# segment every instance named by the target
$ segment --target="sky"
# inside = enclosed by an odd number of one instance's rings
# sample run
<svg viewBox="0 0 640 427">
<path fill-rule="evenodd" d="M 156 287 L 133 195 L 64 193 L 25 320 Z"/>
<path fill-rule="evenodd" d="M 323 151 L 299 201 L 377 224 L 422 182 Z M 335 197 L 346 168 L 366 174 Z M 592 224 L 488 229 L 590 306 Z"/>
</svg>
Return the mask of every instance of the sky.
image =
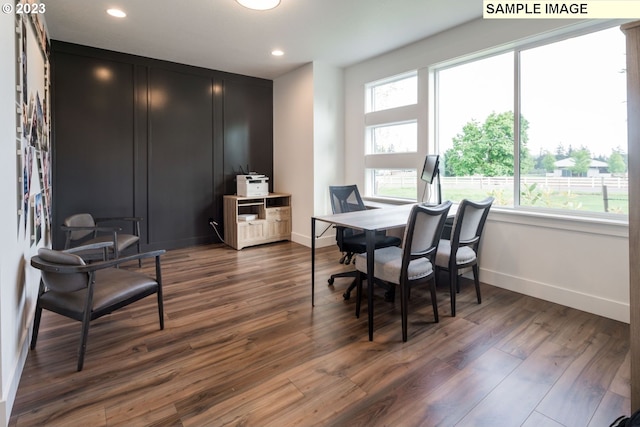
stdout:
<svg viewBox="0 0 640 427">
<path fill-rule="evenodd" d="M 613 149 L 620 147 L 625 153 L 627 145 L 626 110 L 625 38 L 619 27 L 522 51 L 521 56 L 521 102 L 522 114 L 529 122 L 529 150 L 534 156 L 545 150 L 554 153 L 559 144 L 577 149 L 584 145 L 591 150 L 593 157 L 610 155 Z M 451 146 L 451 139 L 462 130 L 463 125 L 472 119 L 482 123 L 491 112 L 499 113 L 514 110 L 514 57 L 512 52 L 440 71 L 439 78 L 439 140 L 441 153 Z"/>
</svg>

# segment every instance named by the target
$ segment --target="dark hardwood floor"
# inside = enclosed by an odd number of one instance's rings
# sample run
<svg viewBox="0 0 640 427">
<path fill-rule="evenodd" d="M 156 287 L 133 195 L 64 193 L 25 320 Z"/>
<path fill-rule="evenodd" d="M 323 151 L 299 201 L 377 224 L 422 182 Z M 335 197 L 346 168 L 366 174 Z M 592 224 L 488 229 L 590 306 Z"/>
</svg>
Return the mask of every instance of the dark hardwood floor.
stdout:
<svg viewBox="0 0 640 427">
<path fill-rule="evenodd" d="M 434 323 L 427 289 L 412 289 L 409 316 L 409 342 L 402 343 L 399 303 L 385 302 L 382 289 L 375 289 L 375 341 L 367 340 L 366 297 L 361 318 L 355 319 L 355 298 L 343 302 L 342 295 L 350 280 L 338 279 L 332 288 L 325 283 L 330 274 L 342 268 L 336 247 L 318 250 L 315 307 L 310 306 L 310 248 L 286 242 L 237 251 L 221 245 L 203 246 L 168 252 L 163 258 L 166 330 L 159 331 L 155 299 L 150 297 L 92 323 L 83 372 L 75 372 L 80 324 L 45 311 L 37 347 L 28 356 L 10 421 L 11 426 L 446 426 L 607 427 L 618 415 L 630 414 L 629 328 L 626 324 L 483 284 L 483 304 L 477 305 L 472 282 L 464 282 L 458 298 L 458 316 L 451 318 L 447 286 L 439 287 L 440 324 Z M 152 271 L 151 261 L 142 270 Z"/>
</svg>

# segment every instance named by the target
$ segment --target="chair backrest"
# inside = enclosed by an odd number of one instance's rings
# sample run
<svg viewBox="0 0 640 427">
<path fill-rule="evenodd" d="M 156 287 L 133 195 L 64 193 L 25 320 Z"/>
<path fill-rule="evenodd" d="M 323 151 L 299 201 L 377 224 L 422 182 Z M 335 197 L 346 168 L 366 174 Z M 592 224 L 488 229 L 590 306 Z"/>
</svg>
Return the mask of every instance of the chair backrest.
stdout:
<svg viewBox="0 0 640 427">
<path fill-rule="evenodd" d="M 330 186 L 329 188 L 331 200 L 332 212 L 335 214 L 356 211 L 366 210 L 366 208 L 358 190 L 357 185 L 347 185 L 345 186 Z"/>
<path fill-rule="evenodd" d="M 406 226 L 404 242 L 402 266 L 402 274 L 406 274 L 408 267 L 410 261 L 419 257 L 426 257 L 433 262 L 448 213 L 452 204 L 449 200 L 437 206 L 428 206 L 424 204 L 415 205 L 412 209 Z"/>
<path fill-rule="evenodd" d="M 347 185 L 343 186 L 329 186 L 332 210 L 334 214 L 365 210 L 366 208 L 358 190 L 357 185 Z M 343 245 L 342 240 L 346 237 L 352 236 L 357 233 L 352 229 L 341 227 L 337 227 L 336 238 L 340 250 L 343 250 Z"/>
<path fill-rule="evenodd" d="M 62 272 L 42 270 L 41 275 L 42 281 L 48 289 L 58 292 L 72 292 L 86 288 L 89 282 L 89 273 L 85 272 L 62 273 Z M 84 261 L 81 257 L 76 255 L 46 248 L 38 248 L 38 256 L 41 260 L 54 265 L 65 266 L 81 266 L 86 265 Z"/>
<path fill-rule="evenodd" d="M 475 202 L 465 199 L 460 202 L 453 226 L 451 240 L 452 253 L 456 253 L 458 246 L 470 246 L 476 252 L 489 211 L 494 199 L 493 197 L 489 197 L 481 201 Z"/>
<path fill-rule="evenodd" d="M 94 219 L 91 214 L 87 213 L 80 213 L 67 217 L 64 221 L 64 225 L 68 227 L 95 227 L 95 223 Z M 80 230 L 76 231 L 71 231 L 68 238 L 72 241 L 75 241 L 83 238 L 94 232 L 91 230 Z"/>
</svg>

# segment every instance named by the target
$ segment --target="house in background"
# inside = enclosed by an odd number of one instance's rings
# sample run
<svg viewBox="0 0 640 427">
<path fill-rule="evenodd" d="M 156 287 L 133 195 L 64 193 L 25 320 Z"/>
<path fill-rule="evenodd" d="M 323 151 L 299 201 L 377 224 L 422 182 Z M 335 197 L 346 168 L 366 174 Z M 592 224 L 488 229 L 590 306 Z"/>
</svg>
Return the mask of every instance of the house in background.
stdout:
<svg viewBox="0 0 640 427">
<path fill-rule="evenodd" d="M 575 165 L 575 158 L 565 158 L 555 162 L 555 169 L 552 175 L 555 176 L 569 177 L 574 176 L 572 170 Z M 586 175 L 586 177 L 610 177 L 611 175 L 608 171 L 608 164 L 602 161 L 591 159 Z"/>
</svg>

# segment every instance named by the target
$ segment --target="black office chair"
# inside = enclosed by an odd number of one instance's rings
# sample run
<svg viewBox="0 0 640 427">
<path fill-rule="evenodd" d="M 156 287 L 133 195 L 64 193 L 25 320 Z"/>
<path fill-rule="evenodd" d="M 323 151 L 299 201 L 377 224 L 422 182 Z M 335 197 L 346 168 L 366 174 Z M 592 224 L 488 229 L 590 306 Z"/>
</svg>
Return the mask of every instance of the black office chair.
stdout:
<svg viewBox="0 0 640 427">
<path fill-rule="evenodd" d="M 334 214 L 364 210 L 366 209 L 356 185 L 348 185 L 344 186 L 329 186 L 332 210 Z M 340 263 L 345 264 L 351 263 L 354 254 L 362 253 L 366 252 L 366 234 L 352 229 L 343 227 L 336 227 L 336 240 L 339 248 L 343 255 L 340 259 Z M 402 242 L 400 238 L 392 236 L 388 236 L 383 232 L 376 234 L 375 245 L 375 249 L 394 246 L 400 246 Z M 335 278 L 342 277 L 351 277 L 354 279 L 343 295 L 344 300 L 349 300 L 351 291 L 355 288 L 356 284 L 357 270 L 333 274 L 328 280 L 329 286 L 334 283 Z M 387 289 L 387 299 L 393 299 L 393 289 Z"/>
</svg>

